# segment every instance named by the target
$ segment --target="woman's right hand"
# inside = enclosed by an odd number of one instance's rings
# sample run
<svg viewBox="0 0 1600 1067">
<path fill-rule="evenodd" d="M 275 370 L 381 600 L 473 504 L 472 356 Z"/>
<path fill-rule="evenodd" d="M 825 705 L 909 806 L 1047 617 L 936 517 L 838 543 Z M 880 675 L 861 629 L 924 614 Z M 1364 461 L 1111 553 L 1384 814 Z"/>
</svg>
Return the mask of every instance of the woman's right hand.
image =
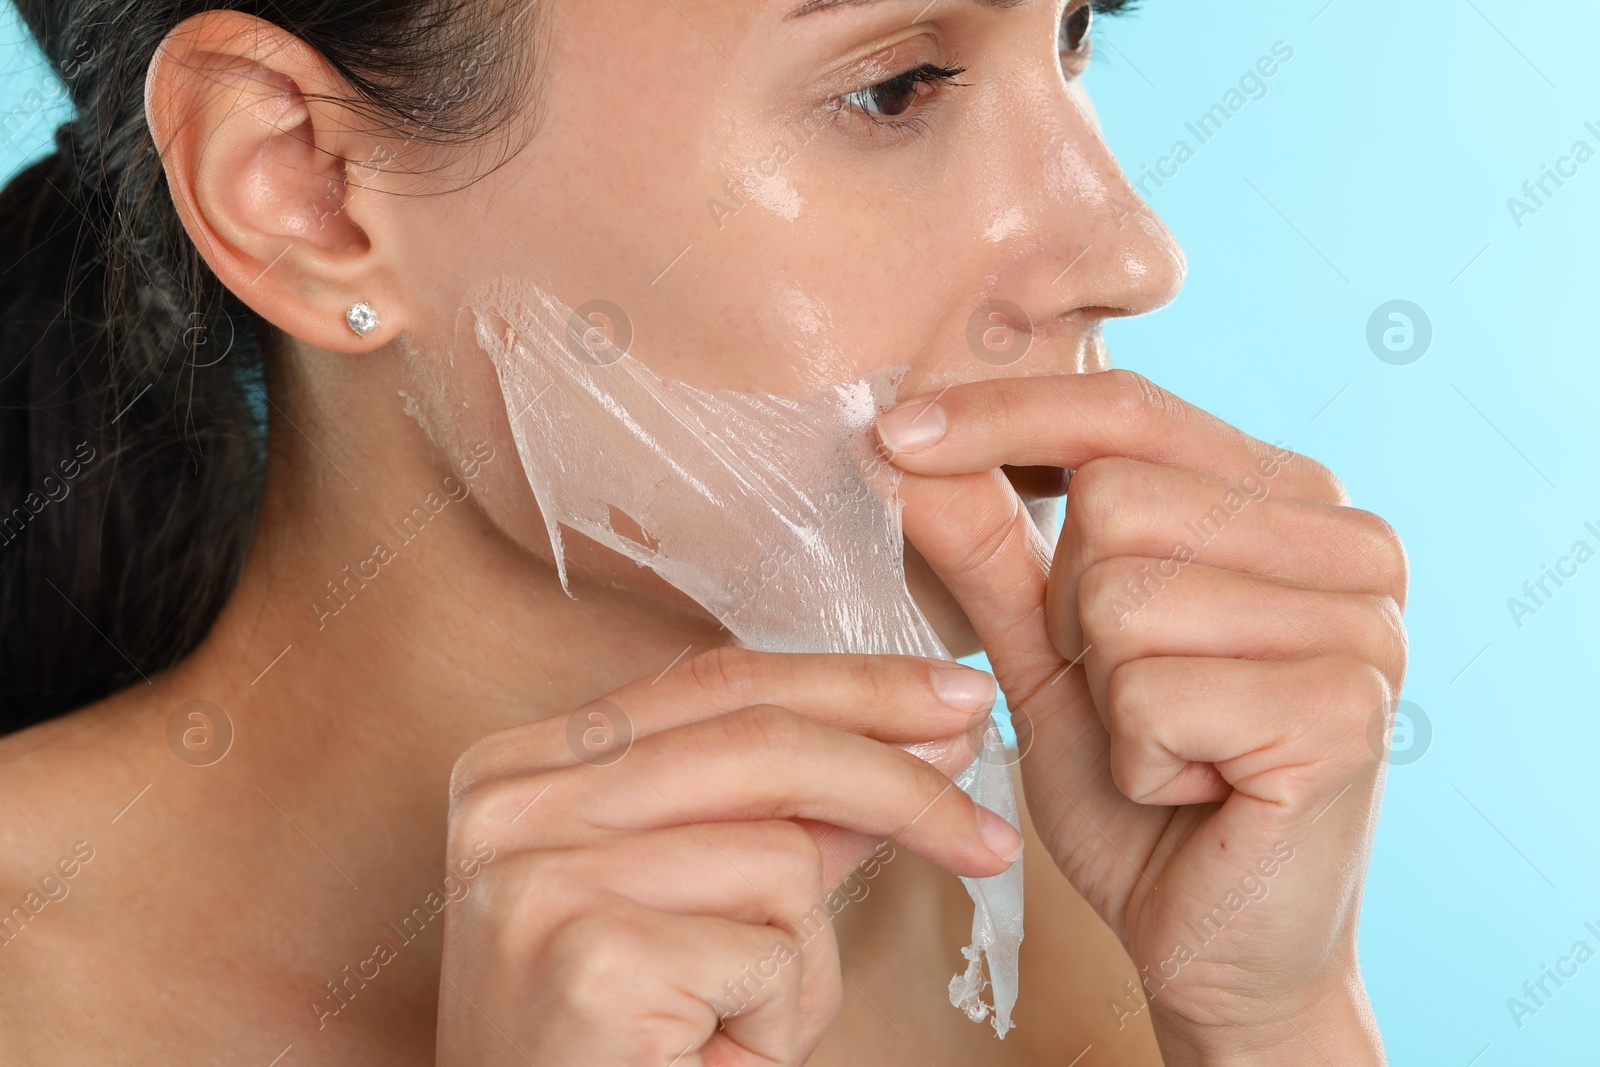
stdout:
<svg viewBox="0 0 1600 1067">
<path fill-rule="evenodd" d="M 800 1064 L 819 1042 L 842 1002 L 838 957 L 824 897 L 880 842 L 889 838 L 961 876 L 998 874 L 1021 852 L 1021 837 L 999 816 L 976 805 L 949 779 L 976 754 L 995 691 L 991 676 L 955 664 L 909 657 L 775 654 L 720 648 L 572 712 L 485 737 L 462 756 L 453 774 L 448 854 L 453 869 L 490 855 L 466 896 L 447 908 L 436 1050 L 441 1067 L 513 1064 L 683 1066 Z"/>
</svg>

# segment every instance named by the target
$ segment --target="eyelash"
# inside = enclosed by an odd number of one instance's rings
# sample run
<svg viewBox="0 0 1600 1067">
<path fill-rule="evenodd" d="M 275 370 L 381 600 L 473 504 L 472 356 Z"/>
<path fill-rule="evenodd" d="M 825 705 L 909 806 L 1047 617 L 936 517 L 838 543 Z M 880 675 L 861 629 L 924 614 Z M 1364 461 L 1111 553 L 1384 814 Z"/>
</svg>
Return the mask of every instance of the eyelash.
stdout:
<svg viewBox="0 0 1600 1067">
<path fill-rule="evenodd" d="M 868 124 L 869 128 L 903 131 L 925 131 L 927 127 L 922 113 L 931 103 L 923 102 L 917 106 L 917 112 L 908 117 L 875 115 L 859 104 L 850 103 L 853 98 L 863 98 L 876 92 L 913 93 L 922 86 L 931 86 L 937 90 L 968 85 L 955 79 L 968 69 L 963 66 L 926 63 L 864 88 L 835 98 L 834 110 Z M 1141 0 L 1092 0 L 1074 10 L 1074 15 L 1085 11 L 1100 16 L 1113 16 L 1133 11 Z M 924 101 L 937 92 L 914 96 L 914 104 L 919 98 Z M 1061 25 L 1066 25 L 1070 15 L 1063 18 Z"/>
<path fill-rule="evenodd" d="M 926 63 L 859 90 L 836 98 L 835 107 L 837 111 L 846 113 L 865 121 L 873 127 L 904 131 L 927 129 L 923 113 L 930 104 L 921 103 L 916 112 L 908 117 L 875 115 L 859 104 L 851 103 L 852 98 L 863 98 L 880 91 L 899 94 L 912 93 L 914 102 L 935 94 L 918 94 L 917 90 L 925 85 L 938 89 L 963 86 L 970 84 L 955 80 L 968 68 L 962 66 Z"/>
</svg>

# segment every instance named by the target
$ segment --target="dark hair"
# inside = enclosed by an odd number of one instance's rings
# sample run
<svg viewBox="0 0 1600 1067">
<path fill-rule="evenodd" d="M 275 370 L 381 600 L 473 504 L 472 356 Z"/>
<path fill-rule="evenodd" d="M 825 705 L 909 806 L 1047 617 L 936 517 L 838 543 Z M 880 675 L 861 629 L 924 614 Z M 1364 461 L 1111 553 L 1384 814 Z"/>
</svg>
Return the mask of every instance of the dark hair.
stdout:
<svg viewBox="0 0 1600 1067">
<path fill-rule="evenodd" d="M 224 287 L 202 259 L 178 219 L 144 113 L 145 72 L 160 41 L 184 19 L 210 9 L 238 10 L 272 23 L 313 45 L 354 90 L 345 104 L 384 131 L 429 145 L 459 144 L 507 122 L 531 92 L 532 34 L 510 15 L 524 0 L 202 0 L 16 0 L 21 15 L 70 95 L 74 116 L 56 132 L 54 153 L 23 170 L 0 193 L 0 735 L 101 698 L 179 661 L 206 635 L 237 580 L 261 496 L 268 421 L 264 399 L 277 332 Z"/>
</svg>

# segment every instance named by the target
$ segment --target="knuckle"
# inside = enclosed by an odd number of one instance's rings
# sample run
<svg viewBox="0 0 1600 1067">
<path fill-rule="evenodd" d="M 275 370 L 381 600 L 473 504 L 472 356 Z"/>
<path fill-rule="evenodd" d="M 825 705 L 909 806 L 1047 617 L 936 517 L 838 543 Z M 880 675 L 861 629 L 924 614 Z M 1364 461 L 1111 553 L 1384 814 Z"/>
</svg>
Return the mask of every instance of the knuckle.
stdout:
<svg viewBox="0 0 1600 1067">
<path fill-rule="evenodd" d="M 979 723 L 962 734 L 955 737 L 920 743 L 913 750 L 916 757 L 948 777 L 956 776 L 982 753 L 987 723 Z"/>
<path fill-rule="evenodd" d="M 1080 577 L 1078 589 L 1078 606 L 1081 625 L 1090 643 L 1101 644 L 1110 640 L 1110 636 L 1135 626 L 1142 610 L 1165 583 L 1159 574 L 1149 570 L 1147 562 L 1127 557 L 1112 557 L 1091 562 Z"/>
<path fill-rule="evenodd" d="M 1152 415 L 1170 409 L 1172 396 L 1139 373 L 1123 368 L 1115 368 L 1104 372 L 1109 402 L 1123 417 L 1131 421 L 1140 422 Z"/>
<path fill-rule="evenodd" d="M 450 772 L 448 795 L 452 803 L 469 789 L 476 776 L 478 757 L 477 745 L 468 747 L 455 761 Z"/>
<path fill-rule="evenodd" d="M 721 717 L 720 725 L 729 749 L 760 767 L 766 768 L 789 759 L 803 743 L 806 723 L 799 716 L 777 705 L 756 704 Z"/>
<path fill-rule="evenodd" d="M 574 916 L 563 923 L 549 936 L 545 958 L 552 984 L 559 993 L 564 1010 L 579 1017 L 598 1019 L 615 1015 L 623 1003 L 624 992 L 650 963 L 637 922 L 616 909 Z"/>
<path fill-rule="evenodd" d="M 1367 595 L 1360 598 L 1360 625 L 1362 629 L 1363 645 L 1372 664 L 1389 677 L 1399 677 L 1403 675 L 1408 657 L 1408 638 L 1398 604 L 1387 595 Z"/>
<path fill-rule="evenodd" d="M 1363 551 L 1378 575 L 1383 588 L 1398 601 L 1402 600 L 1409 581 L 1409 560 L 1399 533 L 1389 522 L 1373 512 L 1350 508 L 1351 517 L 1362 530 L 1365 543 Z"/>
<path fill-rule="evenodd" d="M 499 805 L 497 799 L 491 795 L 493 791 L 491 787 L 479 786 L 462 791 L 452 798 L 449 815 L 449 834 L 451 841 L 473 835 L 489 824 L 491 811 Z"/>
<path fill-rule="evenodd" d="M 676 1019 L 641 1017 L 632 1020 L 630 1042 L 626 1057 L 617 1067 L 660 1067 L 663 1063 L 669 1067 L 682 1060 L 685 1054 L 682 1025 Z"/>
<path fill-rule="evenodd" d="M 489 756 L 493 749 L 493 740 L 497 737 L 497 733 L 479 739 L 462 752 L 452 766 L 449 787 L 449 796 L 453 801 L 467 793 L 480 783 L 489 764 Z"/>
<path fill-rule="evenodd" d="M 1330 669 L 1328 682 L 1324 689 L 1326 695 L 1324 714 L 1337 739 L 1333 748 L 1364 767 L 1382 761 L 1382 749 L 1373 743 L 1374 720 L 1381 716 L 1386 718 L 1397 694 L 1397 689 L 1381 669 L 1370 663 L 1362 661 L 1345 663 L 1337 676 Z"/>
<path fill-rule="evenodd" d="M 1111 540 L 1111 533 L 1122 519 L 1138 510 L 1139 501 L 1133 495 L 1136 474 L 1134 462 L 1119 456 L 1095 458 L 1081 465 L 1074 473 L 1067 498 L 1066 511 L 1076 530 L 1079 544 L 1086 557 L 1091 558 L 1096 554 L 1098 546 Z"/>
<path fill-rule="evenodd" d="M 1128 799 L 1138 802 L 1149 793 L 1146 768 L 1143 758 L 1143 748 L 1138 740 L 1126 737 L 1113 736 L 1110 742 L 1108 757 L 1110 774 L 1114 786 Z"/>
<path fill-rule="evenodd" d="M 567 916 L 581 915 L 594 905 L 596 890 L 592 871 L 580 870 L 577 860 L 579 850 L 541 850 L 519 852 L 507 860 L 489 883 L 480 903 L 487 910 L 499 914 L 498 934 L 511 946 L 535 946 L 543 944 L 553 928 L 559 928 Z"/>
<path fill-rule="evenodd" d="M 1118 561 L 1114 559 L 1101 559 L 1090 563 L 1084 570 L 1079 579 L 1079 600 L 1080 614 L 1087 618 L 1092 612 L 1095 605 L 1101 604 L 1113 594 L 1119 577 Z"/>
<path fill-rule="evenodd" d="M 1138 797 L 1138 784 L 1131 762 L 1126 756 L 1124 743 L 1112 742 L 1109 758 L 1109 767 L 1112 784 L 1123 796 L 1131 800 Z"/>
<path fill-rule="evenodd" d="M 1372 699 L 1380 675 L 1368 661 L 1359 656 L 1335 653 L 1302 662 L 1293 683 L 1285 694 L 1284 707 L 1302 709 L 1301 717 L 1320 728 L 1331 726 L 1337 733 L 1364 708 L 1369 713 L 1376 704 Z"/>
<path fill-rule="evenodd" d="M 1363 725 L 1377 708 L 1390 706 L 1398 695 L 1398 688 L 1387 674 L 1373 665 L 1367 664 L 1360 667 L 1351 702 L 1350 714 L 1355 726 Z"/>
<path fill-rule="evenodd" d="M 874 706 L 888 704 L 893 698 L 897 687 L 907 682 L 909 672 L 916 669 L 912 660 L 903 661 L 879 655 L 864 655 L 857 657 L 856 670 L 858 681 L 869 703 Z M 924 679 L 924 685 L 930 684 Z"/>
<path fill-rule="evenodd" d="M 1390 640 L 1390 656 L 1384 673 L 1388 678 L 1403 679 L 1409 660 L 1409 636 L 1405 625 L 1401 608 L 1396 601 L 1388 597 L 1381 597 L 1378 604 L 1387 623 L 1387 633 Z"/>
<path fill-rule="evenodd" d="M 1348 506 L 1350 498 L 1341 480 L 1323 463 L 1298 453 L 1291 453 L 1286 464 L 1295 472 L 1298 480 L 1305 484 L 1314 498 L 1323 499 L 1340 506 Z"/>
<path fill-rule="evenodd" d="M 776 959 L 800 960 L 802 956 L 802 946 L 798 938 L 791 932 L 779 929 L 769 935 L 763 930 L 763 939 L 770 939 L 771 953 Z M 800 968 L 796 966 L 781 966 L 779 973 L 780 979 L 791 988 L 791 996 L 798 993 L 800 978 Z"/>
<path fill-rule="evenodd" d="M 1027 544 L 1030 536 L 1038 536 L 1033 521 L 1019 497 L 1013 497 L 1010 512 L 1002 516 L 984 519 L 961 543 L 958 550 L 948 562 L 947 569 L 954 576 L 963 577 L 980 571 L 995 560 L 1014 550 L 1018 543 Z"/>
<path fill-rule="evenodd" d="M 721 646 L 697 655 L 689 661 L 691 676 L 698 687 L 724 692 L 737 701 L 752 700 L 758 688 L 762 654 L 748 649 L 734 646 Z"/>
<path fill-rule="evenodd" d="M 455 799 L 488 783 L 513 774 L 532 772 L 548 766 L 551 753 L 548 746 L 550 731 L 549 720 L 542 720 L 496 731 L 479 738 L 460 755 L 452 766 L 450 778 L 450 798 Z"/>
<path fill-rule="evenodd" d="M 981 426 L 989 432 L 1001 432 L 1016 425 L 1016 420 L 1020 414 L 1016 384 L 1010 379 L 985 379 L 975 398 L 979 409 L 975 413 Z"/>
<path fill-rule="evenodd" d="M 479 840 L 492 833 L 498 836 L 505 830 L 518 807 L 538 793 L 530 784 L 531 778 L 496 778 L 465 790 L 452 799 L 449 818 L 449 838 L 453 849 L 456 842 Z"/>
<path fill-rule="evenodd" d="M 823 853 L 814 835 L 798 823 L 791 820 L 776 820 L 772 822 L 773 842 L 776 852 L 790 863 L 793 872 L 810 872 L 820 880 L 823 863 Z"/>
<path fill-rule="evenodd" d="M 895 762 L 905 770 L 902 775 L 897 776 L 902 793 L 900 798 L 905 810 L 914 815 L 923 811 L 946 794 L 952 794 L 957 802 L 972 803 L 965 793 L 953 788 L 952 778 L 932 764 L 916 756 L 894 750 L 902 757 Z"/>
<path fill-rule="evenodd" d="M 1131 660 L 1119 664 L 1112 672 L 1108 680 L 1107 699 L 1107 716 L 1113 732 L 1128 735 L 1142 735 L 1148 732 L 1153 705 L 1153 682 L 1151 665 L 1146 660 Z"/>
<path fill-rule="evenodd" d="M 806 905 L 822 898 L 825 888 L 823 884 L 824 858 L 821 847 L 812 833 L 793 820 L 773 820 L 767 840 L 770 853 L 769 870 L 778 876 L 775 883 L 787 894 L 786 906 L 789 911 L 802 911 Z"/>
</svg>

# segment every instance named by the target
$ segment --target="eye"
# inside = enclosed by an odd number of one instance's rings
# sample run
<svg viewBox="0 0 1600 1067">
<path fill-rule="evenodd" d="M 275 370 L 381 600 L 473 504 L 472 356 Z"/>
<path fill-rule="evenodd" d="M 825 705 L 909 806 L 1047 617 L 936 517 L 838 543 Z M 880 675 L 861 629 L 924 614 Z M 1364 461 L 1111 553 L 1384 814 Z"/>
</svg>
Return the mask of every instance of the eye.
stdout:
<svg viewBox="0 0 1600 1067">
<path fill-rule="evenodd" d="M 1083 52 L 1088 41 L 1093 18 L 1093 4 L 1085 3 L 1064 16 L 1061 22 L 1058 37 L 1058 53 L 1063 56 L 1076 56 Z"/>
<path fill-rule="evenodd" d="M 934 95 L 940 85 L 957 86 L 965 84 L 955 80 L 966 68 L 925 64 L 861 90 L 847 94 L 839 98 L 842 103 L 856 109 L 874 119 L 886 119 L 905 115 L 915 106 L 919 99 Z"/>
</svg>

